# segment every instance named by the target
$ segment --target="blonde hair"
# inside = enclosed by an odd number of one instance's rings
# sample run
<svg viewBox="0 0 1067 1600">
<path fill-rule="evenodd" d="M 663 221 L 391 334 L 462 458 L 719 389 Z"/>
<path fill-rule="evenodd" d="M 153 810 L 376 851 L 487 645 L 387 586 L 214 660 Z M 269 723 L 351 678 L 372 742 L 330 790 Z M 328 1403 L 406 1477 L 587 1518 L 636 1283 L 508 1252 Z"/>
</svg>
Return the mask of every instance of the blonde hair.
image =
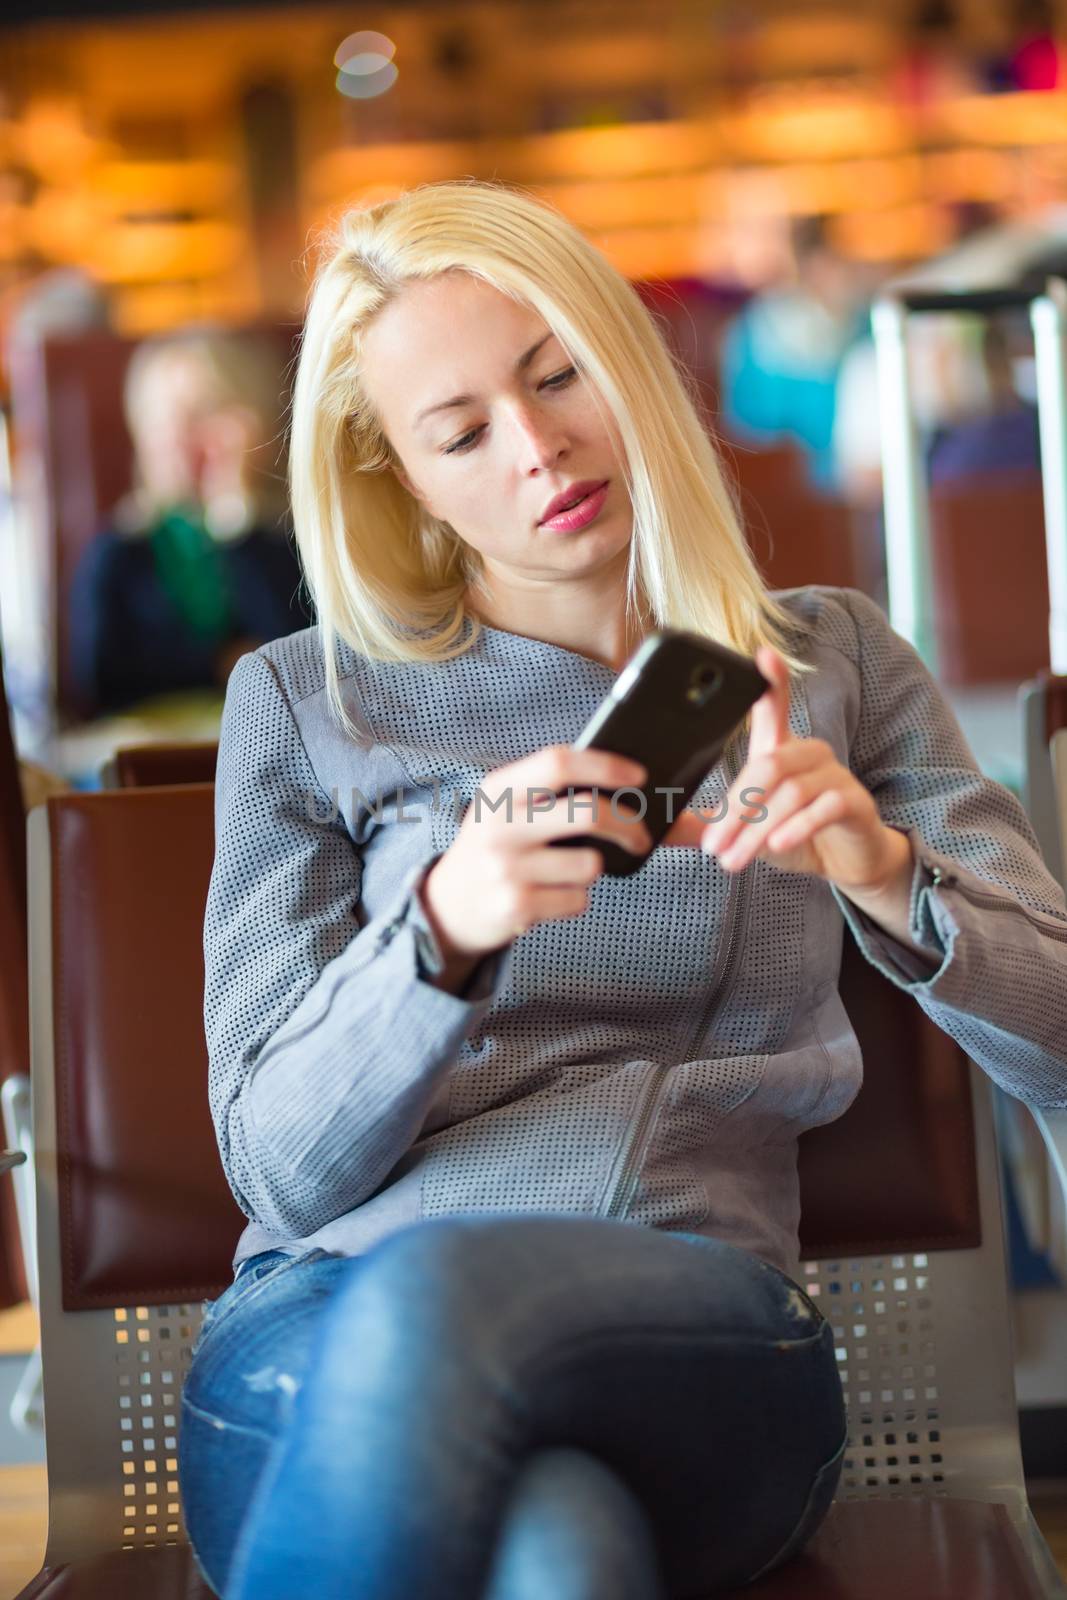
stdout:
<svg viewBox="0 0 1067 1600">
<path fill-rule="evenodd" d="M 571 223 L 547 205 L 501 184 L 467 180 L 425 185 L 343 217 L 313 285 L 297 368 L 291 421 L 290 482 L 295 534 L 322 631 L 329 698 L 345 724 L 336 649 L 341 640 L 373 660 L 444 661 L 466 652 L 478 637 L 479 622 L 464 600 L 482 570 L 481 556 L 416 501 L 390 469 L 398 461 L 361 382 L 362 337 L 371 321 L 406 284 L 458 268 L 535 309 L 582 371 L 617 428 L 634 515 L 626 600 L 627 612 L 661 626 L 695 630 L 749 656 L 764 642 L 780 650 L 795 672 L 814 670 L 790 653 L 797 622 L 769 597 L 747 545 L 713 445 L 698 417 L 693 389 L 675 363 L 637 291 Z"/>
</svg>

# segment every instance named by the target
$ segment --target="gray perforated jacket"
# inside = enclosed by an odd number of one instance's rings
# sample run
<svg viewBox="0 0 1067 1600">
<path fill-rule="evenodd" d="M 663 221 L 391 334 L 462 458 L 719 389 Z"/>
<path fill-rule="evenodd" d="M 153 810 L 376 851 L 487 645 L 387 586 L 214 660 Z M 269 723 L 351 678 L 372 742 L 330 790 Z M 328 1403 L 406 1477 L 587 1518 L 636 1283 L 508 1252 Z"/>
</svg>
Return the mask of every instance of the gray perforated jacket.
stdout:
<svg viewBox="0 0 1067 1600">
<path fill-rule="evenodd" d="M 461 998 L 426 981 L 434 944 L 415 889 L 488 770 L 579 733 L 615 677 L 610 667 L 565 648 L 487 627 L 467 654 L 446 664 L 380 664 L 348 651 L 341 662 L 348 709 L 365 736 L 358 744 L 329 715 L 319 634 L 301 632 L 243 657 L 229 682 L 219 756 L 216 853 L 205 932 L 211 1106 L 226 1175 L 249 1222 L 233 1260 L 270 1248 L 360 1251 L 415 1218 L 488 1210 L 592 1213 L 723 1237 L 797 1273 L 797 1134 L 843 1113 L 861 1084 L 861 1055 L 835 986 L 845 921 L 868 959 L 904 989 L 1007 1091 L 1043 1106 L 1067 1106 L 1067 908 L 1016 798 L 980 773 L 955 719 L 919 658 L 870 599 L 852 590 L 807 587 L 777 595 L 798 622 L 797 645 L 820 669 L 794 685 L 791 724 L 795 735 L 823 737 L 871 790 L 886 821 L 909 831 L 918 851 L 911 900 L 911 936 L 940 962 L 933 971 L 819 878 L 785 873 L 761 861 L 732 876 L 698 849 L 658 849 L 630 879 L 599 878 L 584 916 L 541 924 L 478 967 Z M 712 810 L 733 776 L 717 768 L 695 800 Z"/>
</svg>

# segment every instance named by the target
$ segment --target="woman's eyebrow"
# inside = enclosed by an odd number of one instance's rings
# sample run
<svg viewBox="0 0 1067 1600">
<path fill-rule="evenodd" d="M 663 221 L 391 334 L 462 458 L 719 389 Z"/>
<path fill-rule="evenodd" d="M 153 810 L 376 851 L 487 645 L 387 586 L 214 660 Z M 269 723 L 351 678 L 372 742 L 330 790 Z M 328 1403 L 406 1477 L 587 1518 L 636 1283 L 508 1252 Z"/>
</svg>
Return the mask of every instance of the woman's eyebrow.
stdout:
<svg viewBox="0 0 1067 1600">
<path fill-rule="evenodd" d="M 462 394 L 422 409 L 415 417 L 413 426 L 417 427 L 429 416 L 439 411 L 460 407 L 471 403 L 476 397 L 469 394 Z M 517 359 L 514 370 L 518 373 L 526 370 L 539 351 L 554 336 L 551 329 Z"/>
</svg>

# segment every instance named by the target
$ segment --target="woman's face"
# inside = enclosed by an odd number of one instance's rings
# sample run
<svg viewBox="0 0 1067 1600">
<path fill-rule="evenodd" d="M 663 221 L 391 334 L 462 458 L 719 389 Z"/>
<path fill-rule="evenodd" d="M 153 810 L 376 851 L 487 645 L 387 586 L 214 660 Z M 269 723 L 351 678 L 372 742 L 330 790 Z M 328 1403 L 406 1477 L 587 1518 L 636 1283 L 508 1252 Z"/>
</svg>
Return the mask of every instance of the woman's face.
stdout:
<svg viewBox="0 0 1067 1600">
<path fill-rule="evenodd" d="M 400 463 L 397 476 L 421 503 L 485 558 L 486 572 L 515 580 L 583 576 L 619 559 L 630 545 L 632 514 L 613 429 L 601 420 L 592 392 L 538 313 L 467 273 L 452 271 L 406 287 L 373 321 L 364 338 L 364 383 Z M 547 527 L 551 504 L 560 494 L 573 501 L 580 489 L 592 491 L 565 521 Z"/>
</svg>

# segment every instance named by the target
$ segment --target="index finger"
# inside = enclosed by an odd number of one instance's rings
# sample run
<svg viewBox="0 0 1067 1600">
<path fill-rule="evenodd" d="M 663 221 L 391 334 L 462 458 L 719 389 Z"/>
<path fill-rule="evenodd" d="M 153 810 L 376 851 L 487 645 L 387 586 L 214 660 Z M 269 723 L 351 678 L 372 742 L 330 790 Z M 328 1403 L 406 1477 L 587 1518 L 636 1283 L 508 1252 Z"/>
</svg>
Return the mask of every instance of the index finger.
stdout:
<svg viewBox="0 0 1067 1600">
<path fill-rule="evenodd" d="M 781 655 L 770 646 L 760 646 L 756 653 L 756 664 L 771 685 L 752 707 L 749 747 L 749 758 L 775 750 L 789 739 L 789 678 L 788 667 Z"/>
</svg>

